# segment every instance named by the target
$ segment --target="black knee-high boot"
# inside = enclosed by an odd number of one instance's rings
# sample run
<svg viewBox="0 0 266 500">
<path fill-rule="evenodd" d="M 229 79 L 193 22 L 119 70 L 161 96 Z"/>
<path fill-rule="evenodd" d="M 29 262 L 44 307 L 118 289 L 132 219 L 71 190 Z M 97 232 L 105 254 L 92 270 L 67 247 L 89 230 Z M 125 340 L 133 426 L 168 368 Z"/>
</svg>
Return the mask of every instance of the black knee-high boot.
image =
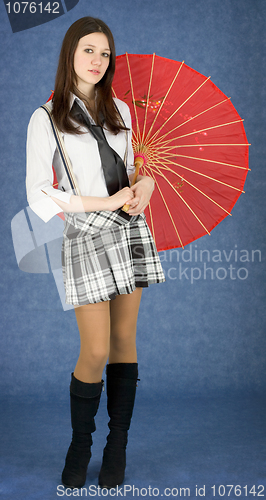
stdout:
<svg viewBox="0 0 266 500">
<path fill-rule="evenodd" d="M 102 382 L 96 383 L 85 383 L 76 379 L 73 373 L 70 388 L 71 421 L 73 430 L 71 443 L 66 457 L 64 469 L 62 473 L 62 483 L 65 487 L 74 488 L 80 488 L 85 484 L 86 478 L 87 467 L 91 457 L 91 450 L 92 440 L 91 433 L 96 430 L 94 419 L 97 412 L 102 390 Z"/>
<path fill-rule="evenodd" d="M 104 449 L 102 465 L 99 476 L 99 486 L 102 488 L 113 488 L 123 482 L 126 464 L 126 448 L 129 429 L 134 405 L 137 381 L 138 379 L 138 363 L 117 363 L 107 365 L 107 408 L 110 419 L 108 424 L 110 431 L 107 439 L 107 443 Z"/>
</svg>

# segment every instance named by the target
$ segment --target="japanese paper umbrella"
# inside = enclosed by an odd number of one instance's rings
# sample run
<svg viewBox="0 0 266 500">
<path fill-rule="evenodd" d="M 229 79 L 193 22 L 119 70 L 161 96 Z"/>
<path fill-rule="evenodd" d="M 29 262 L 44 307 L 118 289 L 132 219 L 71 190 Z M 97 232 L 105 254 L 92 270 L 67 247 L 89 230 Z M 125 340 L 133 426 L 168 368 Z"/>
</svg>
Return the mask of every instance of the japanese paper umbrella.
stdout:
<svg viewBox="0 0 266 500">
<path fill-rule="evenodd" d="M 133 147 L 135 155 L 135 163 L 140 164 L 140 174 L 149 175 L 155 180 L 155 190 L 145 214 L 156 244 L 158 251 L 184 246 L 206 234 L 210 234 L 211 230 L 228 215 L 242 192 L 248 170 L 248 144 L 242 120 L 229 99 L 206 77 L 182 63 L 154 55 L 140 55 L 126 54 L 117 57 L 113 89 L 114 95 L 127 103 L 131 110 L 133 134 Z"/>
</svg>

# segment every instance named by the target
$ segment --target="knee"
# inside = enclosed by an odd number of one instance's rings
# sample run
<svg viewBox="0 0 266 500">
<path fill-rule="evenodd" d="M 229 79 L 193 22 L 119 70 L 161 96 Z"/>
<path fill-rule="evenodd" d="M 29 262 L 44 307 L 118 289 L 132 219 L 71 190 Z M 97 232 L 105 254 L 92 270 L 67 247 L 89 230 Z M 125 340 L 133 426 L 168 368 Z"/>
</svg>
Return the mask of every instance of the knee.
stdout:
<svg viewBox="0 0 266 500">
<path fill-rule="evenodd" d="M 107 361 L 109 354 L 109 348 L 108 350 L 102 347 L 97 347 L 95 346 L 85 353 L 81 351 L 80 356 L 86 364 L 96 369 L 100 367 L 104 367 Z"/>
<path fill-rule="evenodd" d="M 137 331 L 130 331 L 122 329 L 121 331 L 117 330 L 111 332 L 111 343 L 117 347 L 115 348 L 120 348 L 122 349 L 127 347 L 128 346 L 132 346 L 132 344 L 135 344 L 136 332 Z"/>
</svg>

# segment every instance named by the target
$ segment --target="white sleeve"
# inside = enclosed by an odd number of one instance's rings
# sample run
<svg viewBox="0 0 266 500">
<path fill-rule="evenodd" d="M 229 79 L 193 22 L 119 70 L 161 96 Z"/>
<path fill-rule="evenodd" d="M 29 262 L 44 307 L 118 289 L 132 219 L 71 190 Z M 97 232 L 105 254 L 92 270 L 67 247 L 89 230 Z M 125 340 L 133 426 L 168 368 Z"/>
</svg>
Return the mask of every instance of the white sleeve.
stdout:
<svg viewBox="0 0 266 500">
<path fill-rule="evenodd" d="M 33 114 L 29 123 L 27 135 L 27 162 L 26 185 L 27 197 L 30 208 L 46 223 L 56 214 L 63 211 L 50 197 L 51 196 L 67 203 L 70 201 L 71 193 L 67 193 L 57 189 L 53 188 L 53 175 L 52 164 L 56 146 L 48 115 L 45 110 L 39 108 Z"/>
</svg>

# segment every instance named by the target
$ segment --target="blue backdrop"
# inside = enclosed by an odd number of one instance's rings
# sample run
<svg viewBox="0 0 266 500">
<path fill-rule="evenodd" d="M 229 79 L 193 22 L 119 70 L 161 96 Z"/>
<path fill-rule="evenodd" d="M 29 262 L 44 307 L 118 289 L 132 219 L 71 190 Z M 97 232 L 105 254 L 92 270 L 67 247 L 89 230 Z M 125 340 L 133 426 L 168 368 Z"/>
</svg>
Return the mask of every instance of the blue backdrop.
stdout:
<svg viewBox="0 0 266 500">
<path fill-rule="evenodd" d="M 64 312 L 52 274 L 29 274 L 18 269 L 11 236 L 11 219 L 27 205 L 25 190 L 25 145 L 27 124 L 33 111 L 47 100 L 53 85 L 61 41 L 68 27 L 77 19 L 86 15 L 99 17 L 108 23 L 115 36 L 117 53 L 154 53 L 172 59 L 181 60 L 206 76 L 211 75 L 212 80 L 232 101 L 244 122 L 250 147 L 250 169 L 245 186 L 246 194 L 242 194 L 233 210 L 233 217 L 227 217 L 211 234 L 200 239 L 183 251 L 162 253 L 162 260 L 167 282 L 144 291 L 138 326 L 138 348 L 142 391 L 152 394 L 158 392 L 170 395 L 203 395 L 244 393 L 261 395 L 266 389 L 265 362 L 266 347 L 265 342 L 265 106 L 265 25 L 266 3 L 261 0 L 131 0 L 81 0 L 71 10 L 51 21 L 19 32 L 12 33 L 4 3 L 0 3 L 1 63 L 1 240 L 1 372 L 0 385 L 2 394 L 49 397 L 53 394 L 65 397 L 70 373 L 75 364 L 79 347 L 78 333 L 73 309 Z M 220 262 L 214 261 L 218 250 L 220 254 Z"/>
</svg>

